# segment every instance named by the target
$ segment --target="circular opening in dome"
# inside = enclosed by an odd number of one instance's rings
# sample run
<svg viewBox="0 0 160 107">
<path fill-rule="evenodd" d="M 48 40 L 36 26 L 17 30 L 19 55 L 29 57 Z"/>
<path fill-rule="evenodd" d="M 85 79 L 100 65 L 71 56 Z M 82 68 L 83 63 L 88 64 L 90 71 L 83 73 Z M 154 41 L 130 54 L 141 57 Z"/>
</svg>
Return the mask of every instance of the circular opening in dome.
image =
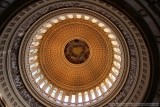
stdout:
<svg viewBox="0 0 160 107">
<path fill-rule="evenodd" d="M 90 53 L 89 47 L 86 42 L 83 41 L 78 39 L 75 39 L 71 41 L 66 44 L 64 51 L 65 56 L 68 61 L 74 64 L 81 64 L 85 62 L 88 58 Z"/>
</svg>

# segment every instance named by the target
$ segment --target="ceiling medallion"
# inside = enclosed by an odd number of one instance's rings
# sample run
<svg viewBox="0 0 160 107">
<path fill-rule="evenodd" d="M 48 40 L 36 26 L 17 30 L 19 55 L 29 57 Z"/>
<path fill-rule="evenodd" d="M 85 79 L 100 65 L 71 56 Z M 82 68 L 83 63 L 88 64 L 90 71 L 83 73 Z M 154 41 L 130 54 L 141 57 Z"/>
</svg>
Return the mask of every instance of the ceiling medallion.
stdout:
<svg viewBox="0 0 160 107">
<path fill-rule="evenodd" d="M 74 64 L 79 64 L 83 63 L 88 59 L 90 52 L 90 50 L 87 44 L 83 41 L 78 39 L 75 39 L 67 43 L 67 45 L 65 47 L 64 52 L 66 59 L 70 62 Z"/>
</svg>

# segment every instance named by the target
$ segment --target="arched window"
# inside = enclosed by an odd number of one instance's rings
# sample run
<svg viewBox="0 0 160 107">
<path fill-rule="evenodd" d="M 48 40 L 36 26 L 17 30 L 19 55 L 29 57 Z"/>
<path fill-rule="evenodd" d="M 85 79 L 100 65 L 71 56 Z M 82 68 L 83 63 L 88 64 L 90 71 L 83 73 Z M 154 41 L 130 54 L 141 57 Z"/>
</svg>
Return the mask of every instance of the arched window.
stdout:
<svg viewBox="0 0 160 107">
<path fill-rule="evenodd" d="M 78 103 L 82 103 L 82 93 L 78 93 Z"/>
<path fill-rule="evenodd" d="M 114 51 L 120 54 L 121 52 L 119 48 L 113 48 Z"/>
<path fill-rule="evenodd" d="M 50 83 L 49 85 L 46 89 L 45 91 L 48 95 L 49 90 L 53 87 L 52 86 Z"/>
<path fill-rule="evenodd" d="M 58 98 L 56 99 L 61 100 L 62 98 L 63 90 L 62 92 L 62 89 L 59 93 Z"/>
<path fill-rule="evenodd" d="M 98 96 L 101 96 L 102 94 L 99 88 L 100 87 L 96 87 L 96 90 L 98 94 Z"/>
<path fill-rule="evenodd" d="M 112 79 L 113 83 L 116 79 L 110 72 L 109 77 Z"/>
<path fill-rule="evenodd" d="M 112 84 L 108 79 L 107 77 L 105 80 L 105 82 L 108 84 L 109 88 L 113 85 Z"/>
<path fill-rule="evenodd" d="M 93 89 L 91 90 L 90 91 L 91 94 L 92 100 L 96 98 L 95 94 Z"/>
<path fill-rule="evenodd" d="M 86 90 L 84 93 L 85 101 L 88 102 L 89 100 L 88 92 Z"/>
<path fill-rule="evenodd" d="M 112 66 L 112 70 L 117 76 L 119 73 L 119 71 L 113 67 Z"/>
<path fill-rule="evenodd" d="M 105 91 L 106 93 L 107 89 L 106 86 L 103 84 L 105 83 L 101 83 L 101 87 L 104 93 Z"/>
<path fill-rule="evenodd" d="M 120 63 L 119 63 L 116 61 L 112 62 L 114 63 L 114 65 L 118 67 L 119 69 L 120 67 Z"/>
<path fill-rule="evenodd" d="M 41 71 L 42 70 L 38 69 L 32 72 L 32 76 L 34 76 L 36 74 L 40 73 Z"/>
<path fill-rule="evenodd" d="M 47 84 L 48 81 L 46 79 L 45 82 L 44 80 L 40 86 L 41 90 L 45 84 Z"/>
<path fill-rule="evenodd" d="M 36 83 L 44 77 L 44 75 L 42 73 L 40 76 L 35 79 Z"/>
<path fill-rule="evenodd" d="M 77 96 L 73 95 L 72 95 L 71 99 L 71 103 L 75 103 L 75 97 Z"/>
<path fill-rule="evenodd" d="M 38 66 L 40 64 L 37 62 L 35 63 L 30 65 L 30 68 L 34 68 Z"/>
<path fill-rule="evenodd" d="M 121 61 L 121 57 L 120 56 L 115 54 L 114 57 L 115 58 L 120 61 Z"/>
<path fill-rule="evenodd" d="M 43 36 L 41 35 L 36 35 L 34 39 L 42 39 Z"/>
<path fill-rule="evenodd" d="M 39 44 L 39 42 L 32 42 L 31 46 L 38 46 Z"/>
<path fill-rule="evenodd" d="M 67 95 L 65 95 L 64 102 L 68 102 L 69 98 L 69 96 Z"/>
<path fill-rule="evenodd" d="M 54 98 L 58 89 L 56 88 L 54 88 L 52 93 L 51 96 L 52 97 Z"/>
<path fill-rule="evenodd" d="M 36 55 L 29 58 L 29 60 L 30 62 L 35 60 L 38 59 L 38 56 Z"/>
</svg>

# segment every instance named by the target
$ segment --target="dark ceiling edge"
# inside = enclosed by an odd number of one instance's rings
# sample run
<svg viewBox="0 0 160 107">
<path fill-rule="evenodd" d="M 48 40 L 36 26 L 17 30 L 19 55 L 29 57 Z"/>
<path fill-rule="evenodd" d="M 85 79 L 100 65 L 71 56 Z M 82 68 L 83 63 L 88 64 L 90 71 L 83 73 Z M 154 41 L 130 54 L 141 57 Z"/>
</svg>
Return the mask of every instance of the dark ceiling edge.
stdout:
<svg viewBox="0 0 160 107">
<path fill-rule="evenodd" d="M 102 0 L 108 2 L 114 5 L 129 16 L 134 23 L 135 21 L 135 24 L 142 30 L 146 32 L 142 32 L 147 36 L 145 38 L 147 43 L 147 41 L 149 42 L 148 45 L 150 49 L 149 50 L 152 55 L 151 54 L 150 59 L 151 57 L 153 62 L 151 63 L 152 69 L 152 71 L 155 71 L 153 72 L 151 72 L 151 76 L 152 76 L 151 80 L 149 84 L 148 92 L 147 92 L 145 97 L 144 100 L 145 102 L 143 103 L 152 103 L 157 93 L 156 93 L 158 89 L 158 79 L 160 82 L 159 76 L 160 78 L 160 69 L 159 65 L 160 63 L 159 56 L 160 54 L 158 50 L 158 43 L 157 43 L 155 38 L 152 32 L 149 28 L 148 26 L 149 26 L 144 20 L 140 14 L 133 8 L 132 7 L 131 5 L 126 2 L 127 0 L 125 1 L 119 0 Z M 145 8 L 144 9 L 147 11 Z M 131 1 L 129 0 L 127 1 Z M 152 20 L 154 20 L 153 18 Z M 160 34 L 159 35 L 160 37 Z"/>
<path fill-rule="evenodd" d="M 20 11 L 21 11 L 21 9 L 25 7 L 34 2 L 39 1 L 37 0 L 13 0 L 12 4 L 11 2 L 7 7 L 6 6 L 4 10 L 3 11 L 0 6 L 0 11 L 1 9 L 0 18 L 0 34 L 1 34 L 5 26 L 9 21 L 10 20 Z M 5 1 L 10 1 L 8 0 L 2 0 Z M 1 1 L 0 3 L 1 5 Z"/>
<path fill-rule="evenodd" d="M 5 11 L 1 11 L 0 14 L 0 37 L 1 35 L 1 34 L 5 28 L 5 27 L 16 14 L 26 7 L 35 2 L 40 1 L 38 0 L 12 0 L 15 2 L 13 2 L 6 7 L 7 8 L 3 10 Z M 8 107 L 5 101 L 6 100 L 1 101 Z M 8 1 L 10 0 L 6 0 L 4 1 Z M 0 4 L 1 6 L 1 1 Z M 41 104 L 44 106 L 42 103 Z M 1 107 L 1 104 L 0 106 Z"/>
</svg>

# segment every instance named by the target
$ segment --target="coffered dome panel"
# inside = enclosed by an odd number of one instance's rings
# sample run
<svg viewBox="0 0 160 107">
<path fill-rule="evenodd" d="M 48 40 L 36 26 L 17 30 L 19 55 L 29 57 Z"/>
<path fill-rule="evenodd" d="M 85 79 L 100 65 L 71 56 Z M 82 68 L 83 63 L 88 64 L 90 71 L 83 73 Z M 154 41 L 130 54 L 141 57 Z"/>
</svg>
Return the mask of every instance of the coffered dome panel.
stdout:
<svg viewBox="0 0 160 107">
<path fill-rule="evenodd" d="M 90 22 L 83 19 L 69 19 L 71 20 L 66 20 L 61 22 L 56 25 L 54 25 L 52 29 L 45 34 L 43 40 L 42 38 L 39 54 L 40 65 L 43 69 L 43 71 L 50 80 L 57 85 L 61 84 L 60 87 L 67 88 L 67 86 L 72 88 L 68 89 L 71 90 L 77 90 L 81 89 L 82 90 L 86 89 L 89 84 L 93 86 L 95 85 L 94 81 L 96 84 L 104 79 L 111 69 L 111 68 L 113 61 L 113 52 L 112 45 L 108 37 L 105 37 L 106 35 L 104 31 L 96 25 Z M 83 63 L 79 64 L 69 63 L 71 62 L 66 59 L 65 53 L 64 51 L 67 44 L 66 44 L 75 39 L 80 40 L 80 41 L 84 40 L 84 43 L 88 45 L 89 54 L 88 59 Z M 73 45 L 77 42 L 71 42 L 71 46 L 73 43 Z M 74 57 L 75 56 L 71 55 L 70 58 Z M 74 50 L 69 50 L 72 51 Z M 79 88 L 82 87 L 84 88 Z"/>
</svg>

